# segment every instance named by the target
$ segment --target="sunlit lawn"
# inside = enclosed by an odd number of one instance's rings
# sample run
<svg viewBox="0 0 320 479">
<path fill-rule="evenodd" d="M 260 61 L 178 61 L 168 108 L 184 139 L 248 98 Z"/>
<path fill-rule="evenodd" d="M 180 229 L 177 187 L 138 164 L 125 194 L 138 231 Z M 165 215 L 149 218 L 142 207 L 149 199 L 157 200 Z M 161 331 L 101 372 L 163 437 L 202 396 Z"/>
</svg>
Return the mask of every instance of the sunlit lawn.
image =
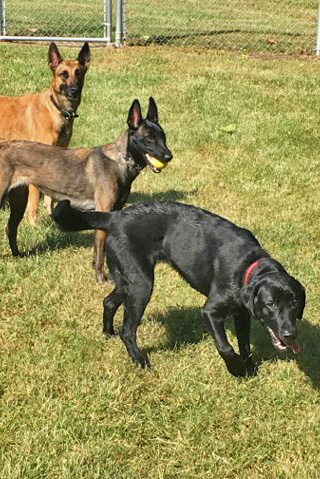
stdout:
<svg viewBox="0 0 320 479">
<path fill-rule="evenodd" d="M 181 280 L 176 272 L 164 265 L 157 266 L 155 291 L 139 330 L 139 343 L 149 354 L 153 369 L 145 372 L 132 365 L 119 338 L 107 341 L 102 336 L 102 300 L 113 285 L 97 286 L 91 266 L 93 240 L 91 233 L 68 235 L 60 234 L 42 210 L 38 226 L 32 229 L 24 219 L 17 238 L 22 251 L 32 251 L 28 258 L 12 259 L 4 233 L 0 237 L 0 409 L 0 477 L 4 479 L 110 479 L 215 479 L 287 479 L 318 478 L 320 465 L 319 446 L 320 399 L 319 248 L 319 176 L 320 126 L 318 102 L 320 97 L 319 64 L 316 59 L 255 58 L 239 54 L 161 47 L 94 50 L 71 146 L 93 146 L 112 141 L 126 128 L 127 112 L 134 97 L 140 100 L 145 113 L 150 94 L 157 100 L 161 122 L 174 155 L 172 163 L 158 176 L 149 171 L 137 178 L 129 201 L 176 200 L 204 207 L 252 230 L 265 248 L 307 287 L 307 306 L 299 335 L 302 352 L 295 358 L 289 353 L 279 359 L 265 330 L 254 324 L 252 337 L 254 360 L 260 364 L 257 377 L 241 381 L 229 375 L 202 323 L 199 308 L 206 300 Z M 0 44 L 0 94 L 13 95 L 47 88 L 51 76 L 46 64 L 47 46 L 33 46 Z M 0 231 L 4 231 L 8 209 L 0 211 Z M 66 57 L 74 57 L 78 50 L 60 49 Z M 236 344 L 232 327 L 228 332 L 232 343 Z"/>
</svg>

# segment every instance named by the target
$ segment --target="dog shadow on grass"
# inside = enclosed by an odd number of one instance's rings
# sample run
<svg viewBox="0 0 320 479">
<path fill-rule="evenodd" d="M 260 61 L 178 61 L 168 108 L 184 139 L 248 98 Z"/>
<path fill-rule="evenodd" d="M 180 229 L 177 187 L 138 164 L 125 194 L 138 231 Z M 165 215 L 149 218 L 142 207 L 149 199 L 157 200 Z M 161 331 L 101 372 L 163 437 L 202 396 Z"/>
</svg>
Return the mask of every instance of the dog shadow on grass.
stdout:
<svg viewBox="0 0 320 479">
<path fill-rule="evenodd" d="M 300 352 L 296 356 L 292 351 L 288 351 L 282 354 L 278 354 L 273 347 L 268 333 L 259 323 L 255 322 L 252 327 L 251 342 L 253 346 L 253 354 L 259 366 L 264 360 L 284 361 L 295 361 L 299 367 L 309 379 L 312 385 L 316 389 L 320 389 L 320 328 L 312 324 L 305 320 L 298 321 L 298 334 L 297 338 L 301 348 Z"/>
<path fill-rule="evenodd" d="M 151 35 L 147 37 L 140 38 L 138 37 L 133 40 L 133 44 L 136 46 L 142 46 L 154 44 L 164 45 L 165 44 L 169 44 L 176 41 L 195 38 L 204 37 L 209 37 L 213 36 L 222 35 L 235 34 L 240 32 L 244 33 L 246 30 L 236 29 L 218 29 L 214 30 L 208 30 L 192 32 L 180 34 L 171 35 L 167 34 L 165 35 Z"/>
<path fill-rule="evenodd" d="M 53 226 L 53 227 L 48 230 L 45 235 L 41 242 L 37 242 L 32 248 L 22 253 L 22 257 L 27 257 L 34 256 L 45 253 L 49 251 L 53 251 L 62 250 L 71 247 L 71 246 L 76 248 L 79 247 L 92 248 L 94 243 L 94 234 L 92 231 L 88 232 L 74 233 L 63 233 Z"/>
<path fill-rule="evenodd" d="M 50 251 L 54 251 L 67 248 L 71 246 L 78 247 L 93 247 L 94 241 L 94 236 L 92 231 L 88 232 L 74 233 L 60 233 L 52 220 L 49 217 L 42 220 L 42 225 L 47 227 L 45 235 L 40 242 L 27 251 L 21 253 L 23 257 L 35 256 Z M 187 197 L 189 193 L 184 191 L 174 190 L 169 190 L 165 192 L 160 192 L 149 195 L 139 192 L 132 193 L 129 199 L 131 204 L 144 203 L 158 201 L 178 201 Z"/>
<path fill-rule="evenodd" d="M 181 201 L 189 196 L 194 192 L 190 191 L 172 190 L 167 190 L 167 191 L 152 193 L 154 194 L 149 195 L 142 192 L 134 192 L 130 194 L 129 200 L 130 204 L 146 203 L 151 202 L 166 201 L 170 202 Z"/>
<path fill-rule="evenodd" d="M 251 335 L 251 343 L 254 361 L 257 365 L 259 375 L 259 366 L 265 361 L 296 361 L 299 367 L 309 378 L 314 388 L 320 389 L 320 327 L 315 326 L 304 320 L 299 324 L 298 337 L 301 348 L 300 354 L 295 355 L 291 352 L 289 352 L 279 355 L 274 348 L 267 330 L 260 324 L 256 321 L 252 322 Z M 184 347 L 189 344 L 196 344 L 200 342 L 209 335 L 204 321 L 199 308 L 173 308 L 163 315 L 155 315 L 154 320 L 165 326 L 167 338 L 165 346 L 156 346 L 149 349 L 148 352 L 169 349 L 179 349 Z M 226 323 L 227 335 L 231 333 L 235 336 L 233 321 L 227 319 Z M 215 348 L 214 344 L 212 339 L 212 347 Z M 237 348 L 234 349 L 238 352 Z"/>
<path fill-rule="evenodd" d="M 161 324 L 165 327 L 166 333 L 166 345 L 153 347 L 148 351 L 152 351 L 164 349 L 179 349 L 188 344 L 195 344 L 200 342 L 203 340 L 204 336 L 208 334 L 203 320 L 199 308 L 169 308 L 168 312 L 165 314 L 154 315 L 154 321 Z"/>
</svg>

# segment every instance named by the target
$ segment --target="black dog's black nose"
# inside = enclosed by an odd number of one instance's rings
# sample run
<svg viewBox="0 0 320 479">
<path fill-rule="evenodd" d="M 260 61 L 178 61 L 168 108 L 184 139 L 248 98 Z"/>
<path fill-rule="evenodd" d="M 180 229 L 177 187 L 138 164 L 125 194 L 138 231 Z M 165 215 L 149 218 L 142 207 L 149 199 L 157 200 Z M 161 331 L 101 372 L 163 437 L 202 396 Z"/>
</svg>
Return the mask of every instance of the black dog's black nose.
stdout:
<svg viewBox="0 0 320 479">
<path fill-rule="evenodd" d="M 167 162 L 169 162 L 173 157 L 172 153 L 170 152 L 168 153 L 166 153 L 164 157 L 164 160 Z"/>
</svg>

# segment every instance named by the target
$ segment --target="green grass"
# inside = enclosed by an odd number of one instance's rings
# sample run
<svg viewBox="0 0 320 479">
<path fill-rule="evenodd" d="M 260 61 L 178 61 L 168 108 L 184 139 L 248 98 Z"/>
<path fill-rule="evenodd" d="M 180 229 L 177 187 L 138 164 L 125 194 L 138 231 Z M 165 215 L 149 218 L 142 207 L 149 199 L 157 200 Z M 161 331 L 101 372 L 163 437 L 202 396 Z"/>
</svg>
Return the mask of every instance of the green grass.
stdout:
<svg viewBox="0 0 320 479">
<path fill-rule="evenodd" d="M 262 58 L 200 50 L 150 47 L 123 49 L 92 49 L 92 60 L 71 146 L 92 146 L 114 140 L 125 128 L 129 105 L 137 96 L 145 112 L 150 94 L 156 99 L 162 124 L 175 159 L 159 176 L 148 171 L 135 181 L 130 201 L 177 200 L 204 207 L 254 231 L 263 246 L 307 287 L 307 305 L 299 333 L 301 353 L 295 358 L 289 353 L 279 358 L 273 349 L 267 332 L 257 323 L 252 329 L 253 358 L 260 365 L 257 377 L 241 381 L 229 375 L 203 325 L 199 309 L 206 299 L 191 289 L 166 264 L 157 266 L 155 290 L 138 333 L 139 344 L 148 353 L 154 369 L 145 372 L 133 366 L 119 337 L 106 342 L 102 336 L 102 298 L 111 291 L 112 285 L 97 286 L 91 266 L 92 233 L 62 235 L 41 210 L 39 225 L 32 229 L 24 218 L 19 231 L 19 246 L 32 254 L 22 259 L 12 259 L 4 233 L 0 237 L 0 479 L 201 479 L 214 478 L 237 479 L 315 479 L 319 477 L 320 376 L 319 271 L 319 179 L 320 123 L 318 103 L 320 94 L 318 61 L 310 59 Z M 47 46 L 0 45 L 0 93 L 16 94 L 45 89 L 51 79 L 46 63 Z M 0 231 L 4 231 L 9 210 L 0 211 Z M 61 49 L 63 56 L 75 56 L 78 50 Z M 231 324 L 227 332 L 233 345 L 237 344 Z M 235 125 L 233 135 L 222 130 L 227 125 Z M 121 323 L 121 311 L 115 322 Z"/>
</svg>

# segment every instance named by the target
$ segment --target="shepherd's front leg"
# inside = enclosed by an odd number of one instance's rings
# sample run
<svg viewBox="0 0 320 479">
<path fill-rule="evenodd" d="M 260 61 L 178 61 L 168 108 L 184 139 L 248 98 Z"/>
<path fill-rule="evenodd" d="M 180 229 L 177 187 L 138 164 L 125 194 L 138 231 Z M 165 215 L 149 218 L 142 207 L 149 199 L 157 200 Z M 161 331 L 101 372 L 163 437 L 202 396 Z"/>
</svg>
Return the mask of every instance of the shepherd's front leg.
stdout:
<svg viewBox="0 0 320 479">
<path fill-rule="evenodd" d="M 228 340 L 226 335 L 224 319 L 221 316 L 221 311 L 218 304 L 208 300 L 205 305 L 201 310 L 202 316 L 205 320 L 209 331 L 212 336 L 218 351 L 220 355 L 223 359 L 229 372 L 235 376 L 246 376 L 252 374 L 245 361 L 237 354 L 235 352 Z"/>
<path fill-rule="evenodd" d="M 29 220 L 30 225 L 35 226 L 36 224 L 37 216 L 39 207 L 40 195 L 40 191 L 34 186 L 33 185 L 29 185 L 29 191 L 27 205 L 26 209 Z"/>
<path fill-rule="evenodd" d="M 114 183 L 106 181 L 106 183 L 102 186 L 97 185 L 95 196 L 95 200 L 96 210 L 100 212 L 109 212 L 113 211 L 117 196 Z M 96 230 L 95 233 L 94 252 L 94 256 L 93 261 L 96 274 L 97 281 L 101 284 L 105 282 L 104 270 L 105 252 L 105 243 L 107 236 L 107 232 L 103 230 Z"/>
<path fill-rule="evenodd" d="M 94 267 L 98 283 L 103 284 L 105 281 L 104 271 L 105 249 L 105 244 L 107 233 L 102 230 L 95 230 L 94 253 Z"/>
<path fill-rule="evenodd" d="M 26 207 L 28 199 L 28 186 L 22 186 L 13 189 L 9 192 L 8 196 L 8 200 L 10 205 L 10 215 L 7 226 L 6 231 L 10 246 L 13 256 L 21 256 L 17 246 L 17 233 L 18 227 L 23 217 Z"/>
</svg>

